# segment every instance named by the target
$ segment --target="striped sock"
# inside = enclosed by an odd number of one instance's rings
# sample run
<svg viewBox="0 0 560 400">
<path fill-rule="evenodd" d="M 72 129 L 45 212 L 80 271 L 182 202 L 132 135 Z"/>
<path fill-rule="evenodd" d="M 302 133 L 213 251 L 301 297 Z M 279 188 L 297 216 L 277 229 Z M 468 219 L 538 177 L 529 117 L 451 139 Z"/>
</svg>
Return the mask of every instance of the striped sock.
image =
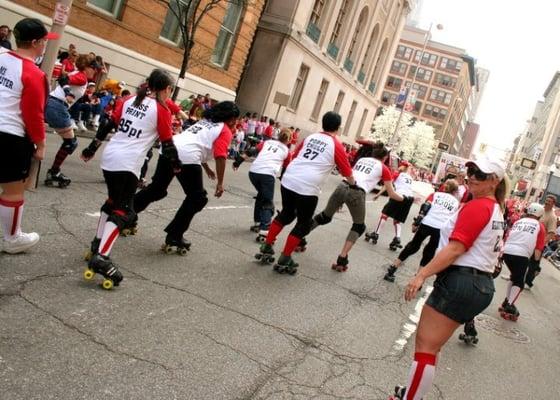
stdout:
<svg viewBox="0 0 560 400">
<path fill-rule="evenodd" d="M 407 390 L 404 397 L 404 400 L 420 400 L 427 394 L 431 387 L 435 374 L 436 355 L 425 353 L 415 353 L 414 360 L 411 369 L 407 386 Z"/>
</svg>

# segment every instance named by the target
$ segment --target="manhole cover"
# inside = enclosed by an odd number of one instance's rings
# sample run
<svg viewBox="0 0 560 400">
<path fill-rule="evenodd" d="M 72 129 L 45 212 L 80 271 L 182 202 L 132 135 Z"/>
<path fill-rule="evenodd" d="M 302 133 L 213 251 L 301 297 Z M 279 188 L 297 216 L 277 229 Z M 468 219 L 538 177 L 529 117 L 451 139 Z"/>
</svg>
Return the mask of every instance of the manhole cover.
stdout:
<svg viewBox="0 0 560 400">
<path fill-rule="evenodd" d="M 482 314 L 476 317 L 476 326 L 492 332 L 497 335 L 511 340 L 518 343 L 530 343 L 530 338 L 525 334 L 516 328 L 511 326 L 512 323 L 494 318 L 487 315 Z"/>
</svg>

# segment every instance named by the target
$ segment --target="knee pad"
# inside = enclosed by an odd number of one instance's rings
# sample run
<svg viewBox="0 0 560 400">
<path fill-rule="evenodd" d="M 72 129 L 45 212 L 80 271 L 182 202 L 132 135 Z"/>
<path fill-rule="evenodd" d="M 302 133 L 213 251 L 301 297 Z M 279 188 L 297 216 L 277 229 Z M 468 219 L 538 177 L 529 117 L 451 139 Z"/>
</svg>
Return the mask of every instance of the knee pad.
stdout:
<svg viewBox="0 0 560 400">
<path fill-rule="evenodd" d="M 113 204 L 111 199 L 107 199 L 105 203 L 103 204 L 101 208 L 101 212 L 103 212 L 107 214 L 107 215 L 111 215 L 111 214 L 113 211 Z"/>
<path fill-rule="evenodd" d="M 313 220 L 308 220 L 310 221 L 298 221 L 297 223 L 291 232 L 291 234 L 297 237 L 302 238 L 306 237 L 309 233 L 311 231 L 312 221 Z"/>
<path fill-rule="evenodd" d="M 107 220 L 112 222 L 121 230 L 134 224 L 137 220 L 137 215 L 132 209 L 128 208 L 123 208 L 119 209 L 114 209 Z"/>
<path fill-rule="evenodd" d="M 72 154 L 78 146 L 78 141 L 76 137 L 69 139 L 63 139 L 63 144 L 62 142 L 61 148 L 65 150 L 68 155 Z"/>
<path fill-rule="evenodd" d="M 366 225 L 362 223 L 363 224 L 356 224 L 354 223 L 351 228 L 351 231 L 355 232 L 358 234 L 358 238 L 360 236 L 364 233 L 366 229 Z"/>
<path fill-rule="evenodd" d="M 333 218 L 328 216 L 323 212 L 320 213 L 314 217 L 315 222 L 319 225 L 324 225 L 330 223 L 332 219 Z"/>
</svg>

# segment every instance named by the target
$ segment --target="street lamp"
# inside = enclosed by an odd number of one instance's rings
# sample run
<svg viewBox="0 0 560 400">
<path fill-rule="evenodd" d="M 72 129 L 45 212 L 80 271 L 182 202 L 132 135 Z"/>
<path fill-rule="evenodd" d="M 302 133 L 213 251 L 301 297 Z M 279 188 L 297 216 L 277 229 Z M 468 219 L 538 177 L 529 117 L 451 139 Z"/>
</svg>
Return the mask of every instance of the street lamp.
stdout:
<svg viewBox="0 0 560 400">
<path fill-rule="evenodd" d="M 431 36 L 431 31 L 433 27 L 433 22 L 431 22 L 425 36 L 423 46 L 419 57 L 416 63 L 416 68 L 411 81 L 410 88 L 406 88 L 406 82 L 405 84 L 405 90 L 403 104 L 401 111 L 394 130 L 389 140 L 389 147 L 391 147 L 398 138 L 397 137 L 398 130 L 404 113 L 409 94 L 415 84 L 419 68 L 425 52 L 429 40 Z M 435 29 L 443 30 L 443 24 L 437 24 Z"/>
</svg>

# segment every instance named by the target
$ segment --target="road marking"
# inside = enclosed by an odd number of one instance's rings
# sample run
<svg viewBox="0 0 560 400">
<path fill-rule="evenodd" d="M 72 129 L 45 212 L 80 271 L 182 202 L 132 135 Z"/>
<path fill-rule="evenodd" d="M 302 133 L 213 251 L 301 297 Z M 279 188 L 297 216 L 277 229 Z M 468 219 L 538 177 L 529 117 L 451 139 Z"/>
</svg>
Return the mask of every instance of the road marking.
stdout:
<svg viewBox="0 0 560 400">
<path fill-rule="evenodd" d="M 230 209 L 248 209 L 253 207 L 251 206 L 216 206 L 212 207 L 207 207 L 204 209 L 211 210 Z"/>
<path fill-rule="evenodd" d="M 96 218 L 100 217 L 100 213 L 99 211 L 97 212 L 92 213 L 88 213 L 86 212 L 85 214 L 90 217 L 96 217 Z"/>
<path fill-rule="evenodd" d="M 418 324 L 423 306 L 429 295 L 433 291 L 433 286 L 428 286 L 425 291 L 423 295 L 419 298 L 414 308 L 414 312 L 409 315 L 408 321 L 404 323 L 401 329 L 399 337 L 395 342 L 392 348 L 392 355 L 397 355 L 402 352 L 404 348 L 408 342 L 409 338 L 413 335 L 417 328 L 417 324 Z"/>
</svg>

